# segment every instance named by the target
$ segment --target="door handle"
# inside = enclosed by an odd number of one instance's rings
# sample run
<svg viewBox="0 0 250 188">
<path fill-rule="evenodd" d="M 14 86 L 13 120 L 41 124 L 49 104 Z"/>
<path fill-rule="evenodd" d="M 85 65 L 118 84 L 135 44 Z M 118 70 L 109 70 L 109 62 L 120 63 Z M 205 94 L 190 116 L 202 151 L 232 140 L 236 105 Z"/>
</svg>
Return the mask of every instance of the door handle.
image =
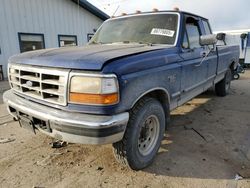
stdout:
<svg viewBox="0 0 250 188">
<path fill-rule="evenodd" d="M 205 58 L 207 56 L 207 52 L 206 51 L 202 51 L 200 54 L 201 57 Z"/>
<path fill-rule="evenodd" d="M 195 67 L 200 67 L 201 66 L 203 62 L 209 54 L 211 52 L 203 51 L 200 53 L 200 55 L 202 58 L 201 62 L 200 63 L 195 65 Z"/>
</svg>

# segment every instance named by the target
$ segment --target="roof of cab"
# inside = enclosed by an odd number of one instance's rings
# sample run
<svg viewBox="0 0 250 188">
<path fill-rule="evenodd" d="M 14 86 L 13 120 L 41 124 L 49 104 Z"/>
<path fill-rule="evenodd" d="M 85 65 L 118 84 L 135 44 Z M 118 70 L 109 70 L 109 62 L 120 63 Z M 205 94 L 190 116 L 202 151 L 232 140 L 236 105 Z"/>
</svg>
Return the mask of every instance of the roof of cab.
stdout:
<svg viewBox="0 0 250 188">
<path fill-rule="evenodd" d="M 128 14 L 114 17 L 116 18 L 120 18 L 128 16 L 139 15 L 150 14 L 165 13 L 177 13 L 187 15 L 189 15 L 194 17 L 198 17 L 205 20 L 209 20 L 208 19 L 203 17 L 189 12 L 183 11 L 167 10 L 163 11 L 154 11 L 146 12 L 136 13 Z"/>
</svg>

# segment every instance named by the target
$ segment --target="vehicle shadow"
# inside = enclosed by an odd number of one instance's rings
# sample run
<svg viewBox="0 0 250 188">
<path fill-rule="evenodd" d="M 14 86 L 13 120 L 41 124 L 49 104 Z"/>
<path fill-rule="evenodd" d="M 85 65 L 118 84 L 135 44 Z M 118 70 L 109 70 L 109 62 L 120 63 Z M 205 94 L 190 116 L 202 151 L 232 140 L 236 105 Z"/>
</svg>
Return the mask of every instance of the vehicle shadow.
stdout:
<svg viewBox="0 0 250 188">
<path fill-rule="evenodd" d="M 210 90 L 205 93 L 197 97 L 183 106 L 175 110 L 171 114 L 171 122 L 166 133 L 159 152 L 153 164 L 144 171 L 158 175 L 193 178 L 208 179 L 233 179 L 237 173 L 246 178 L 250 178 L 250 152 L 249 148 L 250 140 L 250 124 L 245 123 L 250 122 L 249 113 L 238 111 L 236 110 L 233 114 L 230 108 L 241 109 L 241 104 L 237 103 L 237 93 L 233 90 L 230 95 L 224 98 L 216 97 L 213 91 Z"/>
</svg>

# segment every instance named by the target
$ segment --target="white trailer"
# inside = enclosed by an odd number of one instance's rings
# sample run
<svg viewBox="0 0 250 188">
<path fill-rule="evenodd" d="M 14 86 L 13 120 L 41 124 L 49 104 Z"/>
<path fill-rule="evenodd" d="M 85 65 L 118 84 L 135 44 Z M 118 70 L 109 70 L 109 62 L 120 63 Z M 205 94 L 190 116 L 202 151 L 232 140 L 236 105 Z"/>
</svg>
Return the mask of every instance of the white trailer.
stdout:
<svg viewBox="0 0 250 188">
<path fill-rule="evenodd" d="M 250 67 L 250 29 L 246 29 L 244 30 L 236 30 L 220 31 L 214 32 L 217 33 L 224 33 L 226 34 L 225 41 L 227 45 L 239 45 L 240 47 L 240 60 L 241 64 L 244 64 L 244 66 Z"/>
</svg>

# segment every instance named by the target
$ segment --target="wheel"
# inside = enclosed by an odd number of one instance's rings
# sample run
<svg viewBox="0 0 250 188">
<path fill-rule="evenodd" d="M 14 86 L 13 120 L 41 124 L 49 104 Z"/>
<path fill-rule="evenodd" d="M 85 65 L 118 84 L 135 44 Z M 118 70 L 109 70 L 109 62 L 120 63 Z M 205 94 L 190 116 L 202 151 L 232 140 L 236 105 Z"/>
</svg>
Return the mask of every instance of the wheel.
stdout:
<svg viewBox="0 0 250 188">
<path fill-rule="evenodd" d="M 139 170 L 145 168 L 151 164 L 159 149 L 162 140 L 164 135 L 165 127 L 165 114 L 162 106 L 159 101 L 153 98 L 144 98 L 137 103 L 130 113 L 130 118 L 126 129 L 125 134 L 122 140 L 113 144 L 114 152 L 115 157 L 120 163 L 129 167 L 134 170 Z"/>
<path fill-rule="evenodd" d="M 233 79 L 238 80 L 240 77 L 241 76 L 237 73 L 234 73 L 233 75 Z"/>
<path fill-rule="evenodd" d="M 229 92 L 232 78 L 232 73 L 230 69 L 228 69 L 223 80 L 222 80 L 215 85 L 215 91 L 217 95 L 222 97 L 226 96 Z"/>
</svg>

